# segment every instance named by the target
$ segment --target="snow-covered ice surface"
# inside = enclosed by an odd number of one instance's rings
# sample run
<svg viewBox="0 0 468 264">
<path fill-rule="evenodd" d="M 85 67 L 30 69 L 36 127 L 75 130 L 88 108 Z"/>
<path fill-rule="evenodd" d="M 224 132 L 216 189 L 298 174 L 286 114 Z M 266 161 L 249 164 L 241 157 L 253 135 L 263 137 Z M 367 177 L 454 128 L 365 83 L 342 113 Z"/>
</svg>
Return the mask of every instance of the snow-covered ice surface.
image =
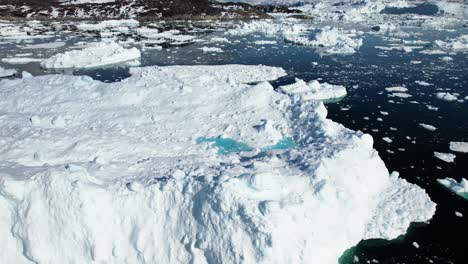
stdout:
<svg viewBox="0 0 468 264">
<path fill-rule="evenodd" d="M 127 49 L 115 42 L 111 41 L 112 42 L 100 42 L 89 46 L 81 50 L 75 50 L 55 55 L 45 60 L 41 61 L 41 66 L 45 68 L 89 68 L 103 66 L 130 61 L 139 60 L 141 56 L 141 52 L 136 48 Z"/>
<path fill-rule="evenodd" d="M 109 262 L 222 263 L 233 262 L 256 263 L 335 263 L 343 252 L 364 238 L 381 238 L 392 239 L 405 232 L 411 221 L 426 221 L 434 215 L 435 207 L 424 190 L 389 173 L 374 149 L 372 137 L 348 129 L 326 118 L 327 112 L 322 103 L 314 100 L 305 101 L 276 92 L 268 82 L 286 74 L 280 67 L 227 65 L 223 66 L 182 66 L 133 68 L 131 77 L 120 82 L 107 84 L 84 77 L 53 75 L 0 81 L 0 97 L 12 99 L 0 102 L 2 114 L 0 122 L 3 129 L 0 172 L 2 176 L 0 196 L 2 244 L 6 246 L 0 255 L 1 263 L 56 262 Z M 219 136 L 247 144 L 255 149 L 275 144 L 285 137 L 293 137 L 298 147 L 284 150 L 220 155 L 207 144 L 197 144 L 196 138 Z"/>
</svg>

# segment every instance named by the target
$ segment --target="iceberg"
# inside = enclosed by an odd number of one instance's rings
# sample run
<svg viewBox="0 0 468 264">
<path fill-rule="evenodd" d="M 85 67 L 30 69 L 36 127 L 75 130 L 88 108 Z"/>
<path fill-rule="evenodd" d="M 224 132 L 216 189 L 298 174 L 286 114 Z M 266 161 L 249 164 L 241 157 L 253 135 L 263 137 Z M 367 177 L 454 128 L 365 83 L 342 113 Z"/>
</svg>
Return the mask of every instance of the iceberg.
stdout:
<svg viewBox="0 0 468 264">
<path fill-rule="evenodd" d="M 141 56 L 141 52 L 136 48 L 125 48 L 113 41 L 104 41 L 92 44 L 81 50 L 75 50 L 69 51 L 55 55 L 45 60 L 41 61 L 41 67 L 46 68 L 54 68 L 58 69 L 65 68 L 90 68 L 103 66 L 125 62 L 139 60 Z"/>
<path fill-rule="evenodd" d="M 374 148 L 371 135 L 350 130 L 326 118 L 327 111 L 322 102 L 277 92 L 269 82 L 287 75 L 282 68 L 254 65 L 219 65 L 215 66 L 179 66 L 131 68 L 131 77 L 115 83 L 103 83 L 86 76 L 50 75 L 0 81 L 0 97 L 11 100 L 0 100 L 2 134 L 0 148 L 0 263 L 320 263 L 327 264 L 336 263 L 344 251 L 366 238 L 391 239 L 405 233 L 411 221 L 427 221 L 435 213 L 435 205 L 423 189 L 398 177 L 397 173 L 390 174 Z M 223 154 L 201 142 L 200 138 L 225 138 L 251 147 Z M 294 147 L 268 148 L 282 143 L 286 137 L 294 140 Z"/>
</svg>

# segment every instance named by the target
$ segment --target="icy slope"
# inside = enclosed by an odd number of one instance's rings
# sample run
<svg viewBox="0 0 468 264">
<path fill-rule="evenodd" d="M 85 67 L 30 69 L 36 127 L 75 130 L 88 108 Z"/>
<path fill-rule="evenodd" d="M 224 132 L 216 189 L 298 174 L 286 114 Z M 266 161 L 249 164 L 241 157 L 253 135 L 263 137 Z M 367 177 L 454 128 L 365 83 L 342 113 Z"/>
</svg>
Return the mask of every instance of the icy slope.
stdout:
<svg viewBox="0 0 468 264">
<path fill-rule="evenodd" d="M 132 70 L 133 76 L 119 83 L 102 83 L 86 77 L 54 75 L 0 81 L 0 88 L 0 103 L 0 223 L 0 263 L 233 263 L 336 263 L 340 255 L 363 238 L 377 237 L 392 238 L 404 232 L 411 221 L 424 221 L 432 217 L 435 207 L 423 190 L 395 176 L 390 176 L 384 164 L 372 147 L 373 141 L 369 135 L 349 130 L 326 118 L 326 110 L 322 103 L 312 100 L 306 101 L 276 92 L 268 82 L 286 74 L 283 69 L 263 66 L 226 65 L 222 66 L 183 66 L 139 68 Z M 254 147 L 254 151 L 220 155 L 210 142 L 200 143 L 199 139 L 220 136 Z M 260 151 L 262 147 L 271 146 L 287 136 L 294 139 L 297 147 L 284 150 Z"/>
</svg>

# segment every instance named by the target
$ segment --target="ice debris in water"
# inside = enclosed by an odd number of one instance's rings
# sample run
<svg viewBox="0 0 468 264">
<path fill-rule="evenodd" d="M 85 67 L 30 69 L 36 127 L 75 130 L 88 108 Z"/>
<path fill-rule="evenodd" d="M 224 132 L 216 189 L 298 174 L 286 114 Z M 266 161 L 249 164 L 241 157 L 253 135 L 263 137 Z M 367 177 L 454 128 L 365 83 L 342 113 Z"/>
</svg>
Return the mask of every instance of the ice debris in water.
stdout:
<svg viewBox="0 0 468 264">
<path fill-rule="evenodd" d="M 125 48 L 119 44 L 113 41 L 100 41 L 102 42 L 94 43 L 83 49 L 69 51 L 55 55 L 41 62 L 41 66 L 45 68 L 90 68 L 109 65 L 124 62 L 139 60 L 141 56 L 141 52 L 136 48 Z"/>
<path fill-rule="evenodd" d="M 286 75 L 284 69 L 264 66 L 222 65 L 218 66 L 177 66 L 134 68 L 130 70 L 132 76 L 119 82 L 103 83 L 85 76 L 51 75 L 0 81 L 0 90 L 0 105 L 2 134 L 0 148 L 0 244 L 4 246 L 0 256 L 0 263 L 229 263 L 234 262 L 257 263 L 312 263 L 335 264 L 343 252 L 363 239 L 378 238 L 391 239 L 405 233 L 411 221 L 426 221 L 434 215 L 435 205 L 421 188 L 389 173 L 373 146 L 373 138 L 369 135 L 350 130 L 326 118 L 327 111 L 322 102 L 276 92 L 269 82 Z M 215 138 L 222 136 L 258 149 L 272 145 L 289 136 L 297 143 L 296 147 L 258 155 L 254 152 L 220 155 L 214 150 L 196 142 L 197 137 Z"/>
<path fill-rule="evenodd" d="M 298 95 L 304 100 L 324 100 L 337 99 L 346 96 L 347 92 L 345 87 L 340 85 L 334 85 L 327 83 L 320 83 L 319 81 L 315 80 L 307 83 L 300 79 L 296 79 L 295 83 L 287 85 L 281 86 L 278 89 L 283 92 L 290 95 Z"/>
<path fill-rule="evenodd" d="M 454 179 L 450 178 L 446 178 L 444 179 L 437 179 L 438 182 L 446 188 L 450 190 L 452 192 L 458 195 L 463 198 L 468 200 L 468 181 L 464 178 L 462 178 L 459 183 Z"/>
<path fill-rule="evenodd" d="M 453 163 L 456 157 L 456 155 L 449 153 L 434 152 L 434 156 L 439 159 L 446 162 L 451 163 Z"/>
<path fill-rule="evenodd" d="M 16 70 L 12 69 L 6 69 L 2 67 L 0 67 L 0 78 L 5 77 L 9 77 L 14 75 L 18 72 Z"/>
</svg>

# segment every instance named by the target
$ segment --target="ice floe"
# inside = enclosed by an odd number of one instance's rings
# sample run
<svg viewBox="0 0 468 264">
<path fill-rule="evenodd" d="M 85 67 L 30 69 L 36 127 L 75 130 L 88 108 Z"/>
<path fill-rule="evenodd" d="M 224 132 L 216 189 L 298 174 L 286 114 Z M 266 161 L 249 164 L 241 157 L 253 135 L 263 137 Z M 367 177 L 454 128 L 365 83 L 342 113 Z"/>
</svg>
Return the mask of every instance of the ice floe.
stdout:
<svg viewBox="0 0 468 264">
<path fill-rule="evenodd" d="M 113 41 L 104 41 L 92 44 L 85 48 L 80 50 L 73 50 L 58 54 L 42 61 L 41 66 L 45 68 L 90 68 L 137 60 L 139 60 L 141 56 L 141 52 L 136 48 L 126 48 Z"/>
<path fill-rule="evenodd" d="M 278 89 L 289 95 L 298 95 L 304 100 L 325 100 L 338 99 L 346 96 L 347 92 L 345 87 L 340 85 L 334 85 L 327 83 L 321 83 L 316 80 L 306 83 L 304 80 L 296 79 L 295 83 L 287 85 L 281 86 Z"/>
<path fill-rule="evenodd" d="M 0 242 L 4 247 L 0 259 L 0 263 L 88 263 L 92 262 L 113 263 L 135 262 L 152 263 L 223 263 L 234 262 L 257 263 L 335 263 L 344 251 L 366 238 L 395 238 L 405 232 L 411 221 L 427 221 L 435 213 L 435 205 L 421 188 L 389 173 L 373 146 L 372 136 L 350 130 L 326 118 L 326 109 L 322 103 L 276 92 L 269 82 L 287 74 L 283 69 L 263 66 L 221 65 L 217 66 L 181 66 L 132 68 L 130 78 L 114 83 L 103 83 L 84 76 L 50 75 L 0 81 L 0 97 L 11 100 L 0 100 L 1 112 L 0 179 Z M 200 142 L 198 138 L 219 138 L 249 146 L 253 150 L 220 155 L 210 142 Z M 295 147 L 283 149 L 273 147 L 289 136 L 296 142 Z"/>
<path fill-rule="evenodd" d="M 221 53 L 224 51 L 220 48 L 216 47 L 203 47 L 199 48 L 199 49 L 206 53 L 212 52 L 217 53 Z"/>
<path fill-rule="evenodd" d="M 437 179 L 438 183 L 439 183 L 449 190 L 458 195 L 468 200 L 468 181 L 464 178 L 462 178 L 459 183 L 454 179 L 450 178 L 446 178 L 444 179 Z"/>
<path fill-rule="evenodd" d="M 468 153 L 468 142 L 450 142 L 449 145 L 450 150 L 457 152 Z"/>
</svg>

